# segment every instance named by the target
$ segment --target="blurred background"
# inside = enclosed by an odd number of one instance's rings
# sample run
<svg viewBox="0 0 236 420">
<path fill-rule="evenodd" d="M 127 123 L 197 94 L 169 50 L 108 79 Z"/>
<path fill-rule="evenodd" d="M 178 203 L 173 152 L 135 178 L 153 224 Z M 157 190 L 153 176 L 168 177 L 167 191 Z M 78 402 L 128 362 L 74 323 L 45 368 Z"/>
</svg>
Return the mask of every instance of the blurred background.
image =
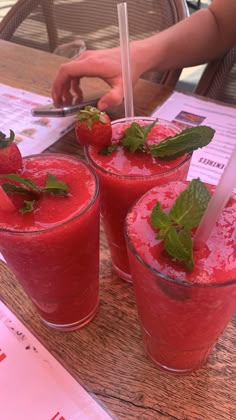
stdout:
<svg viewBox="0 0 236 420">
<path fill-rule="evenodd" d="M 176 88 L 185 91 L 193 91 L 200 77 L 205 66 L 198 66 L 184 69 L 181 74 L 180 78 L 177 84 Z M 211 0 L 192 0 L 187 2 L 189 10 L 189 13 L 193 13 L 200 8 L 205 8 L 210 4 Z M 0 21 L 8 12 L 11 8 L 18 0 L 0 0 Z M 98 0 L 98 5 L 100 1 Z"/>
</svg>

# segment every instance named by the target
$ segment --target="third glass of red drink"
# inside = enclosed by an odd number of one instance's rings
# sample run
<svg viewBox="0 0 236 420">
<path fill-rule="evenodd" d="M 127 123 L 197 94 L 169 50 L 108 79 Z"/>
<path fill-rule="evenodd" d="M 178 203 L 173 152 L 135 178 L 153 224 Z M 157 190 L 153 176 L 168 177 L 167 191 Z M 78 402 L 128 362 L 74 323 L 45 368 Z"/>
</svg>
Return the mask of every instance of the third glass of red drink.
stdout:
<svg viewBox="0 0 236 420">
<path fill-rule="evenodd" d="M 168 212 L 178 194 L 186 188 L 186 183 L 178 181 L 162 185 L 152 189 L 139 199 L 128 214 L 126 221 L 126 236 L 128 248 L 130 265 L 133 279 L 138 310 L 145 348 L 148 355 L 155 364 L 161 368 L 174 373 L 188 373 L 201 367 L 206 360 L 216 341 L 227 325 L 236 310 L 236 246 L 235 242 L 236 208 L 236 195 L 230 199 L 211 234 L 205 246 L 194 252 L 195 261 L 193 271 L 189 271 L 180 263 L 166 254 L 163 250 L 163 240 L 157 240 L 157 233 L 150 222 L 150 214 L 157 201 L 162 203 L 164 212 Z"/>
</svg>

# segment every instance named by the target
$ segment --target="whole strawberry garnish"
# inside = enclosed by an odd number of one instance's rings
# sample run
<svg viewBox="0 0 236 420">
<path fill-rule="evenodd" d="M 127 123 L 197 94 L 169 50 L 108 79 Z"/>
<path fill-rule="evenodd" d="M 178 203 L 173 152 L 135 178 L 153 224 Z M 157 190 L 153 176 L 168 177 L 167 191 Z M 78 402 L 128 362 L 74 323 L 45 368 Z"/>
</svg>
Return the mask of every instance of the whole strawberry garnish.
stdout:
<svg viewBox="0 0 236 420">
<path fill-rule="evenodd" d="M 14 143 L 13 143 L 15 136 L 14 132 L 10 129 L 10 137 L 7 138 L 5 134 L 4 133 L 0 131 L 0 174 L 19 173 L 22 169 L 22 157 L 20 152 L 16 144 Z"/>
<path fill-rule="evenodd" d="M 76 117 L 76 125 L 75 127 L 77 139 L 81 145 L 86 145 L 91 144 L 100 146 L 102 147 L 111 144 L 112 134 L 111 121 L 107 114 L 94 107 L 90 106 L 87 106 L 79 112 Z"/>
</svg>

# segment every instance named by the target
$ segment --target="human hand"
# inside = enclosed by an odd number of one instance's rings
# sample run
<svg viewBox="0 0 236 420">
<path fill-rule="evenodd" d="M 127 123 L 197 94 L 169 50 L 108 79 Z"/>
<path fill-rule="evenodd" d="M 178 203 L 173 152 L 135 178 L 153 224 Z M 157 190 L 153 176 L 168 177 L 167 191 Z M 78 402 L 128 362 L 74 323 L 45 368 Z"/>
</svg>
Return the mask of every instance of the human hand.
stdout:
<svg viewBox="0 0 236 420">
<path fill-rule="evenodd" d="M 109 92 L 104 95 L 100 100 L 97 106 L 102 110 L 113 105 L 119 105 L 123 99 L 123 89 L 120 50 L 119 47 L 114 49 L 87 51 L 80 56 L 73 60 L 60 66 L 54 81 L 51 92 L 53 101 L 57 105 L 66 104 L 70 104 L 75 95 L 80 101 L 82 98 L 82 92 L 80 86 L 80 78 L 84 76 L 91 77 L 99 77 L 106 81 L 111 88 Z"/>
</svg>

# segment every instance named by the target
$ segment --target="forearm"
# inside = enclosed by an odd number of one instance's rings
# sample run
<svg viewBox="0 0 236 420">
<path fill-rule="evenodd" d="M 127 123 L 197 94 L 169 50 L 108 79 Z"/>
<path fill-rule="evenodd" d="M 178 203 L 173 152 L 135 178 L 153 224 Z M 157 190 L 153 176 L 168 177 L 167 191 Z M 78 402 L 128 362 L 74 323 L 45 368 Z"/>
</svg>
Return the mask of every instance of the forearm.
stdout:
<svg viewBox="0 0 236 420">
<path fill-rule="evenodd" d="M 181 68 L 195 65 L 211 61 L 221 55 L 236 42 L 235 20 L 236 14 L 236 1 L 226 0 L 233 6 L 231 11 L 229 6 L 225 13 L 221 6 L 226 3 L 221 0 L 215 0 L 208 9 L 204 9 L 194 13 L 188 18 L 181 22 L 151 37 L 144 40 L 135 42 L 131 44 L 131 52 L 138 74 L 147 70 L 154 69 L 161 71 L 177 68 Z"/>
</svg>

